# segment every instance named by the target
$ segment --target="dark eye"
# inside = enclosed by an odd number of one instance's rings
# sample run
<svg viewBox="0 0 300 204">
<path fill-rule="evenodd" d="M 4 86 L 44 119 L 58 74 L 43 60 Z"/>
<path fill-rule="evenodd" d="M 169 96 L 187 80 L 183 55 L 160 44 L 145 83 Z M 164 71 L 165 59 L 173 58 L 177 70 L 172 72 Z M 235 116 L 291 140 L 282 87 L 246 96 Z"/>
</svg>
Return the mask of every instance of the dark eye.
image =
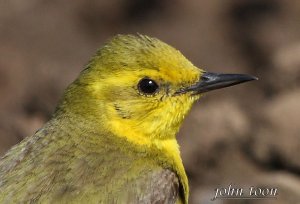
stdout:
<svg viewBox="0 0 300 204">
<path fill-rule="evenodd" d="M 138 88 L 141 93 L 148 94 L 152 94 L 156 93 L 159 88 L 158 84 L 153 80 L 148 78 L 144 78 L 140 80 L 138 84 Z"/>
</svg>

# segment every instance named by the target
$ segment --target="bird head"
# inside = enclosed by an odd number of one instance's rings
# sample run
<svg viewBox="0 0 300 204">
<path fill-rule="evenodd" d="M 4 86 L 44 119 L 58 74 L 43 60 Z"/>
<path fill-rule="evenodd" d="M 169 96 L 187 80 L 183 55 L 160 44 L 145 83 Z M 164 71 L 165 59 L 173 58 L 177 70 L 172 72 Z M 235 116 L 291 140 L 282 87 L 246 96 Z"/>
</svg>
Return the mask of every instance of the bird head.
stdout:
<svg viewBox="0 0 300 204">
<path fill-rule="evenodd" d="M 101 129 L 101 131 L 110 132 L 117 136 L 124 137 L 130 140 L 143 143 L 151 139 L 163 139 L 174 138 L 184 118 L 187 114 L 194 102 L 198 100 L 203 93 L 212 90 L 256 79 L 248 75 L 216 74 L 207 72 L 196 67 L 188 60 L 176 49 L 154 38 L 140 35 L 136 36 L 132 35 L 118 35 L 100 49 L 82 72 L 77 80 L 69 86 L 59 107 L 57 112 L 66 112 L 78 115 L 90 121 Z"/>
</svg>

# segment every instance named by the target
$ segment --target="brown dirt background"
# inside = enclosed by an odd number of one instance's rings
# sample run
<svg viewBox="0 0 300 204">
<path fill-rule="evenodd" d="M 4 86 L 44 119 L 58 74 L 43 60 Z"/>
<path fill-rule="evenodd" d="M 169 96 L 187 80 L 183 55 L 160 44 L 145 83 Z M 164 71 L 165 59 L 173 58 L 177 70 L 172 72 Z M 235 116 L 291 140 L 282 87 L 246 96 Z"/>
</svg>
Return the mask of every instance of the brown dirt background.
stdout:
<svg viewBox="0 0 300 204">
<path fill-rule="evenodd" d="M 69 1 L 65 0 L 25 0 L 0 1 L 0 155 L 25 137 L 34 133 L 51 115 L 59 98 L 66 86 L 74 80 L 95 50 L 115 34 L 140 33 L 156 37 L 172 45 L 182 51 L 195 65 L 210 71 L 248 73 L 258 76 L 261 80 L 209 93 L 193 107 L 181 130 L 179 136 L 183 158 L 190 181 L 191 190 L 190 203 L 277 203 L 300 203 L 300 104 L 300 2 L 296 0 L 227 0 L 223 1 L 213 0 L 208 1 L 158 0 L 116 0 L 112 1 L 80 0 Z M 265 187 L 278 187 L 279 195 L 276 200 L 224 200 L 210 201 L 217 187 L 225 187 L 231 184 L 238 187 L 260 186 Z"/>
</svg>

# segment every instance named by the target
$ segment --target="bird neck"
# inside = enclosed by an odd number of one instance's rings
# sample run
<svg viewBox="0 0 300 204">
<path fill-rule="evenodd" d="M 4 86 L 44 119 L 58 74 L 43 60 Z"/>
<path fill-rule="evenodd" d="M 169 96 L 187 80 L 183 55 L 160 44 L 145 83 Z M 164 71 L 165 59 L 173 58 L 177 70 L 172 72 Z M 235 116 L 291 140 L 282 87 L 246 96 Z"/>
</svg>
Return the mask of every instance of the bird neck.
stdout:
<svg viewBox="0 0 300 204">
<path fill-rule="evenodd" d="M 68 139 L 74 144 L 68 143 L 69 144 L 79 146 L 87 153 L 96 152 L 103 152 L 102 148 L 112 146 L 116 149 L 129 154 L 134 154 L 140 157 L 145 157 L 155 161 L 160 166 L 167 169 L 170 169 L 178 175 L 186 202 L 189 192 L 188 181 L 182 161 L 180 154 L 179 147 L 175 135 L 171 137 L 146 139 L 142 136 L 134 132 L 127 132 L 126 127 L 121 134 L 116 134 L 116 132 L 112 132 L 110 128 L 103 128 L 104 124 L 98 124 L 93 120 L 77 116 L 72 113 L 65 113 L 56 116 L 52 121 L 60 127 L 57 128 L 63 127 L 65 132 L 69 132 L 67 134 L 72 136 Z M 132 135 L 128 137 L 127 133 Z"/>
</svg>

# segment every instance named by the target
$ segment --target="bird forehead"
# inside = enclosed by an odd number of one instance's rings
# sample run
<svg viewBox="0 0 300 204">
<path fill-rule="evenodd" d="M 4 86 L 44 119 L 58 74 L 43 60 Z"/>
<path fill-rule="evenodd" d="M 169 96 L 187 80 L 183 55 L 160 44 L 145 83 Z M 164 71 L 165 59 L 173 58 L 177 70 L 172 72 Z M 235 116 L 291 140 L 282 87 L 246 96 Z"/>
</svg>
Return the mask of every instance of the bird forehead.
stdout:
<svg viewBox="0 0 300 204">
<path fill-rule="evenodd" d="M 166 53 L 161 52 L 161 53 L 158 52 L 153 55 L 148 55 L 147 57 L 135 58 L 136 61 L 129 64 L 133 65 L 130 69 L 132 74 L 136 73 L 137 76 L 146 76 L 154 79 L 158 79 L 169 82 L 174 83 L 194 82 L 198 80 L 200 75 L 202 71 L 196 67 L 179 53 L 176 52 Z"/>
<path fill-rule="evenodd" d="M 179 66 L 166 65 L 168 66 L 161 66 L 159 69 L 159 75 L 161 75 L 162 79 L 172 82 L 176 83 L 193 82 L 197 81 L 199 79 L 200 71 L 200 70 L 194 67 L 186 66 L 183 65 L 181 68 L 181 66 L 177 67 Z"/>
</svg>

